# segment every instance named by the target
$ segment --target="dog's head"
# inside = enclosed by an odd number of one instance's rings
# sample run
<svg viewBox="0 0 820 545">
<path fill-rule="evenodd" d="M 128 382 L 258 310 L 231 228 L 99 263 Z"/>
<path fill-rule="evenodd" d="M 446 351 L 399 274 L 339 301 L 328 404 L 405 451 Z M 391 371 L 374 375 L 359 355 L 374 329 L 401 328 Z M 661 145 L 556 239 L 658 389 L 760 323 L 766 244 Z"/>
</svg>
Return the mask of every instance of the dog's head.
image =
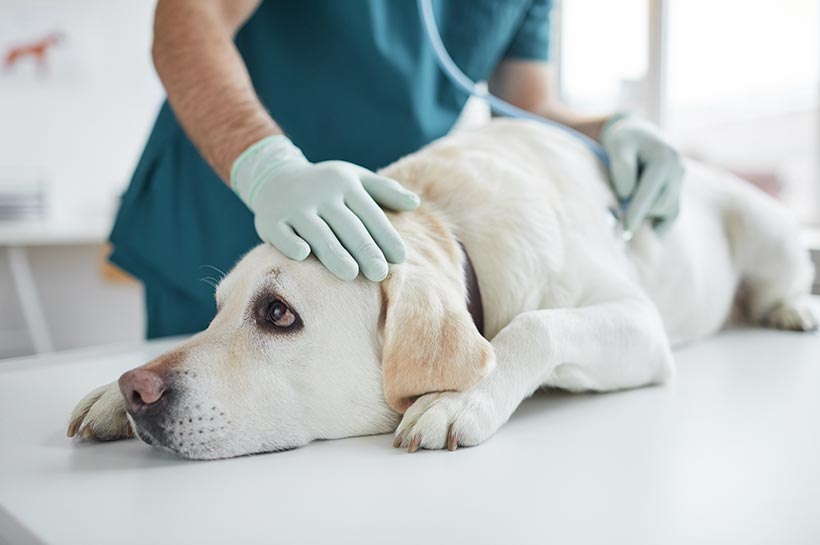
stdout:
<svg viewBox="0 0 820 545">
<path fill-rule="evenodd" d="M 394 429 L 402 412 L 419 396 L 432 391 L 461 390 L 471 387 L 488 373 L 494 363 L 492 349 L 474 327 L 464 305 L 463 280 L 449 278 L 428 256 L 391 268 L 390 276 L 380 285 L 360 278 L 347 282 L 336 279 L 313 258 L 300 262 L 289 260 L 269 245 L 261 245 L 246 255 L 217 288 L 217 314 L 208 329 L 150 363 L 123 374 L 119 384 L 127 403 L 129 416 L 139 437 L 151 445 L 162 446 L 189 458 L 208 459 L 288 449 L 304 445 L 309 441 L 389 432 Z"/>
</svg>

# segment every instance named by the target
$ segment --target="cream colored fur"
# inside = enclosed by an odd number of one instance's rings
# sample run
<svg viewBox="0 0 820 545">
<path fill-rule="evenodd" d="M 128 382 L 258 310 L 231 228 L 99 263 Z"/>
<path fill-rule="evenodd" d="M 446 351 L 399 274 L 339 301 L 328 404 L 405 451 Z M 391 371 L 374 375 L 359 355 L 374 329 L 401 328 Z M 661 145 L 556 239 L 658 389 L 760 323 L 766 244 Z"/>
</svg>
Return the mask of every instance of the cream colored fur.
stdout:
<svg viewBox="0 0 820 545">
<path fill-rule="evenodd" d="M 817 327 L 807 301 L 813 271 L 795 223 L 775 201 L 728 174 L 688 161 L 680 219 L 663 237 L 644 227 L 628 245 L 621 241 L 606 210 L 615 205 L 603 168 L 583 146 L 561 132 L 525 121 L 496 121 L 479 130 L 453 134 L 382 170 L 422 196 L 420 210 L 390 216 L 408 246 L 408 262 L 391 267 L 390 277 L 380 286 L 360 278 L 348 283 L 337 280 L 312 258 L 294 263 L 266 244 L 251 251 L 221 283 L 216 295 L 221 309 L 208 329 L 148 366 L 172 373 L 173 402 L 159 418 L 163 437 L 138 424 L 135 430 L 143 439 L 191 458 L 215 458 L 296 447 L 316 440 L 395 431 L 397 446 L 434 449 L 478 444 L 492 436 L 522 401 L 540 387 L 603 391 L 663 383 L 675 373 L 671 345 L 694 341 L 719 330 L 739 304 L 751 321 L 800 331 Z M 114 384 L 83 399 L 72 416 L 70 433 L 112 440 L 129 435 L 123 400 Z M 305 322 L 299 333 L 284 335 L 259 328 L 248 311 L 259 296 L 273 293 L 289 302 Z M 482 292 L 486 340 L 479 335 L 466 312 L 461 252 L 455 240 L 462 241 L 473 262 Z"/>
</svg>

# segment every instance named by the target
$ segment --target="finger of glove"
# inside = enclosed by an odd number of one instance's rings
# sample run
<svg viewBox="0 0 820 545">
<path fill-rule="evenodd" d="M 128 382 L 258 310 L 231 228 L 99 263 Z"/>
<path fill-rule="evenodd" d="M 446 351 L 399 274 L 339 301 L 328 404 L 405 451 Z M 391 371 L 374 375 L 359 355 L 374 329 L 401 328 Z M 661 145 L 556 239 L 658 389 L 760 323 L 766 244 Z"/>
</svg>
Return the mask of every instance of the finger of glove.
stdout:
<svg viewBox="0 0 820 545">
<path fill-rule="evenodd" d="M 264 227 L 261 231 L 257 229 L 261 238 L 265 241 L 270 243 L 288 258 L 300 261 L 305 259 L 309 255 L 311 250 L 309 245 L 301 238 L 296 234 L 290 226 L 281 222 L 277 222 L 269 227 Z"/>
<path fill-rule="evenodd" d="M 668 180 L 663 188 L 651 206 L 648 212 L 648 216 L 659 219 L 663 219 L 667 216 L 672 214 L 678 207 L 678 203 L 680 195 L 680 180 L 673 178 Z"/>
<path fill-rule="evenodd" d="M 411 210 L 417 208 L 420 203 L 419 197 L 414 193 L 406 189 L 395 180 L 367 171 L 361 175 L 361 183 L 367 193 L 378 203 L 382 206 L 398 211 L 402 211 Z"/>
<path fill-rule="evenodd" d="M 610 173 L 613 187 L 618 197 L 622 199 L 625 199 L 631 196 L 635 190 L 638 180 L 638 158 L 636 153 L 630 152 L 623 152 L 611 156 Z"/>
<path fill-rule="evenodd" d="M 663 187 L 666 171 L 661 164 L 652 161 L 644 170 L 638 183 L 635 191 L 627 208 L 624 219 L 624 229 L 634 232 L 642 223 L 646 217 L 652 205 Z"/>
<path fill-rule="evenodd" d="M 400 263 L 404 261 L 406 253 L 405 246 L 400 236 L 383 211 L 367 192 L 352 192 L 345 196 L 345 205 L 360 219 L 383 253 L 389 263 Z"/>
<path fill-rule="evenodd" d="M 331 228 L 343 245 L 356 261 L 360 269 L 367 278 L 373 281 L 382 281 L 388 274 L 388 264 L 381 250 L 360 219 L 347 207 L 340 203 L 320 211 L 320 215 Z"/>
<path fill-rule="evenodd" d="M 662 218 L 657 220 L 653 224 L 653 228 L 658 235 L 665 235 L 669 230 L 676 220 L 679 214 L 680 209 L 677 207 Z"/>
<path fill-rule="evenodd" d="M 320 217 L 310 214 L 293 221 L 293 227 L 297 234 L 308 243 L 314 254 L 327 269 L 342 280 L 352 280 L 358 275 L 358 266 L 331 229 Z"/>
</svg>

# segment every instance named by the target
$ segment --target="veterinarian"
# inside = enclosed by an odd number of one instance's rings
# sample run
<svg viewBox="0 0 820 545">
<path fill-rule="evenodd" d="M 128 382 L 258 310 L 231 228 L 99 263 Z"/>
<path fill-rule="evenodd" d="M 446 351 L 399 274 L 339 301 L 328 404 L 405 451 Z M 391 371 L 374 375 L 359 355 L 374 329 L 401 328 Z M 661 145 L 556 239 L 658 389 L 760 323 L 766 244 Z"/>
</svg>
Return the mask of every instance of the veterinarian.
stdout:
<svg viewBox="0 0 820 545">
<path fill-rule="evenodd" d="M 415 2 L 392 0 L 268 2 L 256 0 L 159 0 L 155 14 L 153 60 L 168 94 L 121 205 L 111 237 L 111 261 L 144 281 L 149 338 L 204 330 L 215 313 L 210 277 L 216 278 L 262 238 L 293 259 L 304 259 L 311 252 L 339 278 L 352 279 L 359 273 L 376 282 L 387 275 L 387 264 L 404 260 L 404 245 L 381 209 L 408 210 L 419 205 L 419 197 L 373 172 L 443 135 L 452 128 L 467 99 L 440 71 L 423 31 Z M 611 158 L 611 176 L 617 195 L 643 203 L 628 210 L 626 222 L 629 229 L 648 219 L 661 228 L 675 218 L 682 167 L 676 153 L 649 124 L 629 115 L 587 119 L 556 106 L 549 60 L 549 19 L 552 0 L 445 0 L 434 5 L 441 36 L 455 62 L 473 81 L 487 80 L 493 93 L 514 104 L 565 124 L 601 141 Z"/>
</svg>

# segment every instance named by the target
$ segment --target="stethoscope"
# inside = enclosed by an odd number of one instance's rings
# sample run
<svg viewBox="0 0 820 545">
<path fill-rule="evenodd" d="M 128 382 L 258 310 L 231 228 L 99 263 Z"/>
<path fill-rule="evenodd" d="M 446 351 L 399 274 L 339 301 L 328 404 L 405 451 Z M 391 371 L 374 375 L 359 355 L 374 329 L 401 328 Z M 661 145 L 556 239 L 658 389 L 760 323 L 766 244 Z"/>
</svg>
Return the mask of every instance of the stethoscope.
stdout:
<svg viewBox="0 0 820 545">
<path fill-rule="evenodd" d="M 418 11 L 429 41 L 434 51 L 437 62 L 444 73 L 452 83 L 470 95 L 485 101 L 494 112 L 508 117 L 532 120 L 561 130 L 575 138 L 585 145 L 601 162 L 608 173 L 609 167 L 609 157 L 605 150 L 597 141 L 578 131 L 565 125 L 517 107 L 493 95 L 483 87 L 479 86 L 461 71 L 449 54 L 443 43 L 437 27 L 432 7 L 432 0 L 417 0 Z M 622 213 L 628 202 L 622 201 L 620 210 L 609 210 L 620 225 L 622 217 Z M 632 238 L 632 233 L 624 230 L 620 235 L 623 240 L 628 241 Z"/>
<path fill-rule="evenodd" d="M 439 65 L 450 81 L 469 94 L 486 102 L 494 112 L 509 117 L 533 120 L 562 130 L 579 140 L 595 154 L 606 167 L 609 163 L 608 155 L 598 142 L 584 134 L 570 127 L 519 108 L 493 95 L 481 86 L 479 86 L 461 71 L 450 56 L 441 39 L 432 9 L 432 0 L 417 0 L 418 10 L 429 41 L 432 47 Z"/>
</svg>

